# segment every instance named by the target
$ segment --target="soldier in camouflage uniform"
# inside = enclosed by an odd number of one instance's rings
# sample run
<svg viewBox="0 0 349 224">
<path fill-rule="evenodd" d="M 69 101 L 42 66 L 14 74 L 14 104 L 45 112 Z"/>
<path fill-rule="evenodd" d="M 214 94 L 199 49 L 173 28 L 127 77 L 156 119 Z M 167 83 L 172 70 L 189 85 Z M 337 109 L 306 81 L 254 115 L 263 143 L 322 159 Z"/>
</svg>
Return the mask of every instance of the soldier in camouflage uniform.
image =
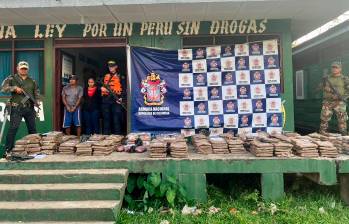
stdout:
<svg viewBox="0 0 349 224">
<path fill-rule="evenodd" d="M 321 114 L 320 121 L 321 119 L 320 129 L 320 133 L 326 133 L 328 128 L 328 123 L 331 119 L 334 111 L 338 121 L 338 126 L 339 132 L 343 135 L 347 135 L 347 124 L 348 116 L 346 110 L 346 100 L 349 94 L 349 77 L 342 75 L 342 66 L 340 62 L 333 62 L 331 66 L 332 74 L 328 76 L 323 77 L 323 101 Z"/>
<path fill-rule="evenodd" d="M 10 153 L 14 146 L 15 138 L 16 134 L 21 122 L 22 118 L 24 118 L 29 134 L 32 134 L 37 132 L 35 123 L 36 113 L 34 109 L 34 104 L 29 100 L 24 101 L 25 96 L 24 91 L 30 94 L 37 100 L 39 99 L 38 85 L 36 83 L 28 74 L 29 66 L 27 62 L 23 61 L 18 63 L 17 69 L 17 73 L 13 75 L 8 76 L 3 82 L 1 87 L 1 91 L 7 93 L 11 93 L 10 104 L 10 123 L 5 145 L 7 153 Z"/>
</svg>

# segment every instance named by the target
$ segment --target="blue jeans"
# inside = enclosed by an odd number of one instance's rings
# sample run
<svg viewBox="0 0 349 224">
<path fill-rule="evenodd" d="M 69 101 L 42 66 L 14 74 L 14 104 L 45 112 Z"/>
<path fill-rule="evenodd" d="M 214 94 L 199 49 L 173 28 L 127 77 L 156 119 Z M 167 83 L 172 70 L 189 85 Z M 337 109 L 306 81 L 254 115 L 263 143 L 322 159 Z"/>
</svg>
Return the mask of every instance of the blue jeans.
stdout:
<svg viewBox="0 0 349 224">
<path fill-rule="evenodd" d="M 85 129 L 86 127 L 85 133 L 88 135 L 99 133 L 99 112 L 98 110 L 88 111 L 84 110 L 83 113 L 84 123 Z"/>
</svg>

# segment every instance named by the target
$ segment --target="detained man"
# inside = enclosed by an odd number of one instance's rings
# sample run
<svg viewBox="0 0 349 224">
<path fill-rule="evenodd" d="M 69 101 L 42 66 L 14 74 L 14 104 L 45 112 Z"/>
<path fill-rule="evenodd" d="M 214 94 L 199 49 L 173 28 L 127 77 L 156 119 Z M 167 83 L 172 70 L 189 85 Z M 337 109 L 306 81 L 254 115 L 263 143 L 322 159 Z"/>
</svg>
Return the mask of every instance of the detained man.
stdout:
<svg viewBox="0 0 349 224">
<path fill-rule="evenodd" d="M 62 91 L 62 100 L 64 105 L 64 109 L 63 128 L 65 129 L 65 133 L 68 135 L 72 134 L 71 133 L 71 126 L 75 125 L 76 129 L 76 133 L 79 138 L 81 135 L 81 114 L 80 105 L 82 100 L 83 94 L 83 89 L 82 87 L 78 85 L 77 80 L 78 82 L 78 77 L 74 75 L 69 79 L 69 84 L 64 87 Z"/>
</svg>

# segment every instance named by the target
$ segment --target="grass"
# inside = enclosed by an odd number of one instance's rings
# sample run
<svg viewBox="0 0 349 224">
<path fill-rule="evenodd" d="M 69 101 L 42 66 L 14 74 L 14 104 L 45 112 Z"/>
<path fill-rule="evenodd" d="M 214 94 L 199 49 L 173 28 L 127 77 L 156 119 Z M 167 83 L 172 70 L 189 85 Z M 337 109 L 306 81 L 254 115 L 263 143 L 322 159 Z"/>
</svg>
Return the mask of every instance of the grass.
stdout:
<svg viewBox="0 0 349 224">
<path fill-rule="evenodd" d="M 331 223 L 345 224 L 349 223 L 349 207 L 340 201 L 338 186 L 321 186 L 300 178 L 292 178 L 287 185 L 285 198 L 276 202 L 263 202 L 257 190 L 253 188 L 259 185 L 250 183 L 258 183 L 258 176 L 245 178 L 245 180 L 239 176 L 235 176 L 235 179 L 230 176 L 225 175 L 215 176 L 213 181 L 209 181 L 208 194 L 209 199 L 207 203 L 196 205 L 203 212 L 199 215 L 182 215 L 181 212 L 182 207 L 175 208 L 172 213 L 162 213 L 157 209 L 150 213 L 141 213 L 129 214 L 126 209 L 122 210 L 119 216 L 119 223 L 158 224 L 163 220 L 167 220 L 170 224 L 184 223 L 220 224 L 237 223 L 242 224 L 247 223 L 266 224 L 264 223 L 291 224 L 295 223 L 310 224 L 333 224 Z M 212 214 L 208 212 L 210 205 L 221 209 L 218 213 Z M 226 180 L 230 180 L 228 185 Z M 219 181 L 223 179 L 224 177 L 225 181 Z"/>
</svg>

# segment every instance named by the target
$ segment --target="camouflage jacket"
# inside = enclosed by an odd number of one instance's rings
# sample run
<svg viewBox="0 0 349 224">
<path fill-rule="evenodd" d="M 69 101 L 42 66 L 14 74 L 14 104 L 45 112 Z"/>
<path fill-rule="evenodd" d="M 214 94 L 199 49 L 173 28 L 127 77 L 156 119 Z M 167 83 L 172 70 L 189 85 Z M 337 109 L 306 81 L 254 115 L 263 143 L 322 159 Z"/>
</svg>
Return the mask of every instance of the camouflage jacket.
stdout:
<svg viewBox="0 0 349 224">
<path fill-rule="evenodd" d="M 349 96 L 349 77 L 343 75 L 336 77 L 330 75 L 328 76 L 324 76 L 322 85 L 323 91 L 323 99 L 326 100 L 331 101 L 336 100 L 336 101 L 340 100 L 341 101 L 346 100 Z"/>
<path fill-rule="evenodd" d="M 14 74 L 7 77 L 3 82 L 1 86 L 1 92 L 8 93 L 12 94 L 11 95 L 11 102 L 19 104 L 25 96 L 24 94 L 17 94 L 15 91 L 15 87 L 19 87 L 23 89 L 28 93 L 32 95 L 36 100 L 40 99 L 39 94 L 38 86 L 36 82 L 31 78 L 29 76 L 24 80 L 21 79 L 18 74 Z M 18 79 L 22 80 L 22 83 L 19 83 L 14 76 L 18 76 Z"/>
</svg>

